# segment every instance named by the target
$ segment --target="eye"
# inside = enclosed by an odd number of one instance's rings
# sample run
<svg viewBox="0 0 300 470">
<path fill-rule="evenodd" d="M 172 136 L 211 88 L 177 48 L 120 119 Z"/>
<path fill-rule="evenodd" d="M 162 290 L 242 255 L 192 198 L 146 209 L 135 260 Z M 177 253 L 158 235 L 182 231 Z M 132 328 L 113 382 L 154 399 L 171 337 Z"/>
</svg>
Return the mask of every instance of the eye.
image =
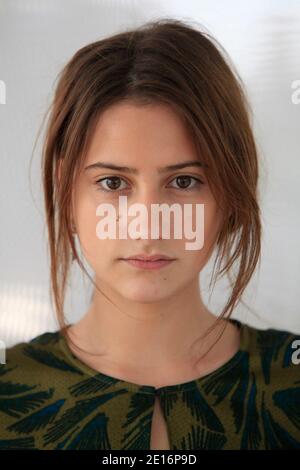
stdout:
<svg viewBox="0 0 300 470">
<path fill-rule="evenodd" d="M 122 179 L 120 177 L 116 176 L 111 176 L 109 177 L 105 177 L 100 179 L 96 181 L 96 185 L 99 186 L 97 189 L 105 192 L 115 192 L 118 190 L 121 190 L 125 188 L 122 188 L 120 189 L 120 183 Z M 105 181 L 108 185 L 108 189 L 103 187 L 101 183 Z"/>
<path fill-rule="evenodd" d="M 197 189 L 200 185 L 204 184 L 201 180 L 195 177 L 188 175 L 180 175 L 175 178 L 171 181 L 176 181 L 179 185 L 180 187 L 174 189 L 182 189 L 187 191 L 195 189 Z M 189 184 L 191 180 L 194 180 L 194 184 L 190 187 Z"/>
<path fill-rule="evenodd" d="M 98 180 L 94 183 L 98 186 L 97 190 L 108 192 L 114 192 L 121 191 L 126 188 L 122 187 L 122 181 L 126 183 L 121 177 L 115 176 L 108 176 L 110 177 L 105 177 Z M 201 180 L 195 177 L 188 175 L 179 175 L 171 181 L 176 181 L 180 186 L 174 189 L 181 189 L 185 191 L 188 191 L 199 188 L 200 185 L 205 184 Z M 108 187 L 103 187 L 104 181 Z M 190 186 L 192 180 L 194 184 Z"/>
</svg>

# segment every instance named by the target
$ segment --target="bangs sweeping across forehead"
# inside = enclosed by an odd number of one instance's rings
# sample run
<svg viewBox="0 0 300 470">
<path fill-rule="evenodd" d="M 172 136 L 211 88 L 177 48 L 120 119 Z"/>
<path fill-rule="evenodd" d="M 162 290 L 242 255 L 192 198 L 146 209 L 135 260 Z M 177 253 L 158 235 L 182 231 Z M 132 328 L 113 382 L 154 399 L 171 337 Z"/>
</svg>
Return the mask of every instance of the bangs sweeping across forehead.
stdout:
<svg viewBox="0 0 300 470">
<path fill-rule="evenodd" d="M 110 106 L 124 100 L 143 106 L 162 103 L 171 106 L 181 118 L 189 131 L 201 160 L 205 165 L 205 174 L 215 198 L 222 209 L 224 220 L 216 243 L 217 251 L 214 266 L 214 284 L 220 276 L 227 274 L 232 288 L 229 298 L 216 323 L 224 317 L 229 318 L 235 306 L 242 301 L 242 295 L 260 259 L 261 237 L 261 225 L 257 191 L 258 179 L 258 157 L 250 121 L 250 107 L 239 76 L 225 51 L 211 35 L 198 27 L 179 20 L 166 18 L 152 21 L 134 29 L 127 30 L 87 45 L 78 50 L 59 74 L 54 97 L 50 107 L 43 149 L 42 168 L 44 196 L 51 266 L 51 292 L 62 333 L 67 333 L 64 318 L 64 302 L 72 255 L 93 283 L 78 255 L 70 227 L 70 211 L 73 188 L 77 173 L 82 166 L 91 137 L 101 113 Z M 234 279 L 231 278 L 231 270 L 237 265 L 238 269 Z M 61 170 L 58 185 L 58 171 L 59 161 Z"/>
</svg>

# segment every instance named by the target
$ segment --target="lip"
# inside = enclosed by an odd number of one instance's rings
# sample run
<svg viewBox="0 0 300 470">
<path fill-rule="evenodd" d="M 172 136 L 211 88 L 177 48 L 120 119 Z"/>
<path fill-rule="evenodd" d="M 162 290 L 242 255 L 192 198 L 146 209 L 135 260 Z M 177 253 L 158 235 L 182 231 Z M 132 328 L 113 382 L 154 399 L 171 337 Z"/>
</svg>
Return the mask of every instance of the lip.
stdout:
<svg viewBox="0 0 300 470">
<path fill-rule="evenodd" d="M 175 258 L 172 258 L 166 255 L 160 254 L 149 255 L 141 254 L 137 254 L 124 259 L 128 260 L 131 259 L 137 260 L 148 261 L 169 260 L 173 260 Z"/>
<path fill-rule="evenodd" d="M 159 269 L 168 265 L 174 261 L 174 259 L 162 259 L 153 261 L 149 261 L 141 259 L 138 259 L 129 258 L 125 259 L 121 259 L 124 261 L 133 266 L 137 268 L 146 269 L 151 269 L 149 270 L 155 269 Z"/>
<path fill-rule="evenodd" d="M 145 269 L 159 269 L 170 264 L 170 263 L 176 259 L 172 258 L 162 254 L 149 255 L 139 254 L 135 255 L 128 258 L 122 258 L 121 260 L 125 261 L 131 265 L 138 268 Z"/>
</svg>

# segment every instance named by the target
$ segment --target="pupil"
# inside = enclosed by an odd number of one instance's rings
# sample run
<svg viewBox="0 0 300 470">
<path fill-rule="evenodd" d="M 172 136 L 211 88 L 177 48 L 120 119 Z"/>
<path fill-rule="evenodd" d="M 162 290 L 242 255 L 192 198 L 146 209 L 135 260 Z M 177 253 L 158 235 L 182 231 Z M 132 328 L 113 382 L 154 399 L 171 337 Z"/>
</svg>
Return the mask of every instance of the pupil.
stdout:
<svg viewBox="0 0 300 470">
<path fill-rule="evenodd" d="M 182 186 L 180 182 L 181 181 L 183 180 L 183 188 L 184 187 L 190 186 L 189 185 L 189 181 L 190 177 L 188 176 L 181 176 L 177 178 L 178 182 L 179 182 L 179 186 Z M 184 183 L 185 181 L 187 184 Z"/>
<path fill-rule="evenodd" d="M 110 189 L 117 189 L 119 186 L 119 182 L 120 184 L 119 178 L 115 177 L 111 177 L 107 179 L 107 183 Z M 113 182 L 111 185 L 110 182 L 113 181 Z"/>
</svg>

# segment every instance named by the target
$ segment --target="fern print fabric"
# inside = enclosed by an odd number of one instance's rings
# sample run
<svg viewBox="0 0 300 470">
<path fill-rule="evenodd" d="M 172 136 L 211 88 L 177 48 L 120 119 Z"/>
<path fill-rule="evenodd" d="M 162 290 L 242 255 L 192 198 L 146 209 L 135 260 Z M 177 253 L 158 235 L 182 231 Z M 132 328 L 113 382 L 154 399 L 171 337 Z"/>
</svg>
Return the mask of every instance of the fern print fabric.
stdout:
<svg viewBox="0 0 300 470">
<path fill-rule="evenodd" d="M 155 397 L 159 396 L 168 431 L 171 450 L 226 449 L 300 449 L 300 364 L 296 364 L 293 358 L 296 342 L 300 346 L 300 335 L 274 329 L 260 330 L 232 319 L 241 329 L 240 350 L 220 368 L 196 380 L 180 384 L 158 388 L 129 382 L 98 372 L 79 360 L 71 351 L 63 335 L 58 331 L 41 334 L 30 341 L 17 344 L 6 351 L 6 364 L 0 364 L 0 450 L 19 449 L 52 450 L 86 449 L 93 450 L 150 450 L 151 426 Z"/>
</svg>

